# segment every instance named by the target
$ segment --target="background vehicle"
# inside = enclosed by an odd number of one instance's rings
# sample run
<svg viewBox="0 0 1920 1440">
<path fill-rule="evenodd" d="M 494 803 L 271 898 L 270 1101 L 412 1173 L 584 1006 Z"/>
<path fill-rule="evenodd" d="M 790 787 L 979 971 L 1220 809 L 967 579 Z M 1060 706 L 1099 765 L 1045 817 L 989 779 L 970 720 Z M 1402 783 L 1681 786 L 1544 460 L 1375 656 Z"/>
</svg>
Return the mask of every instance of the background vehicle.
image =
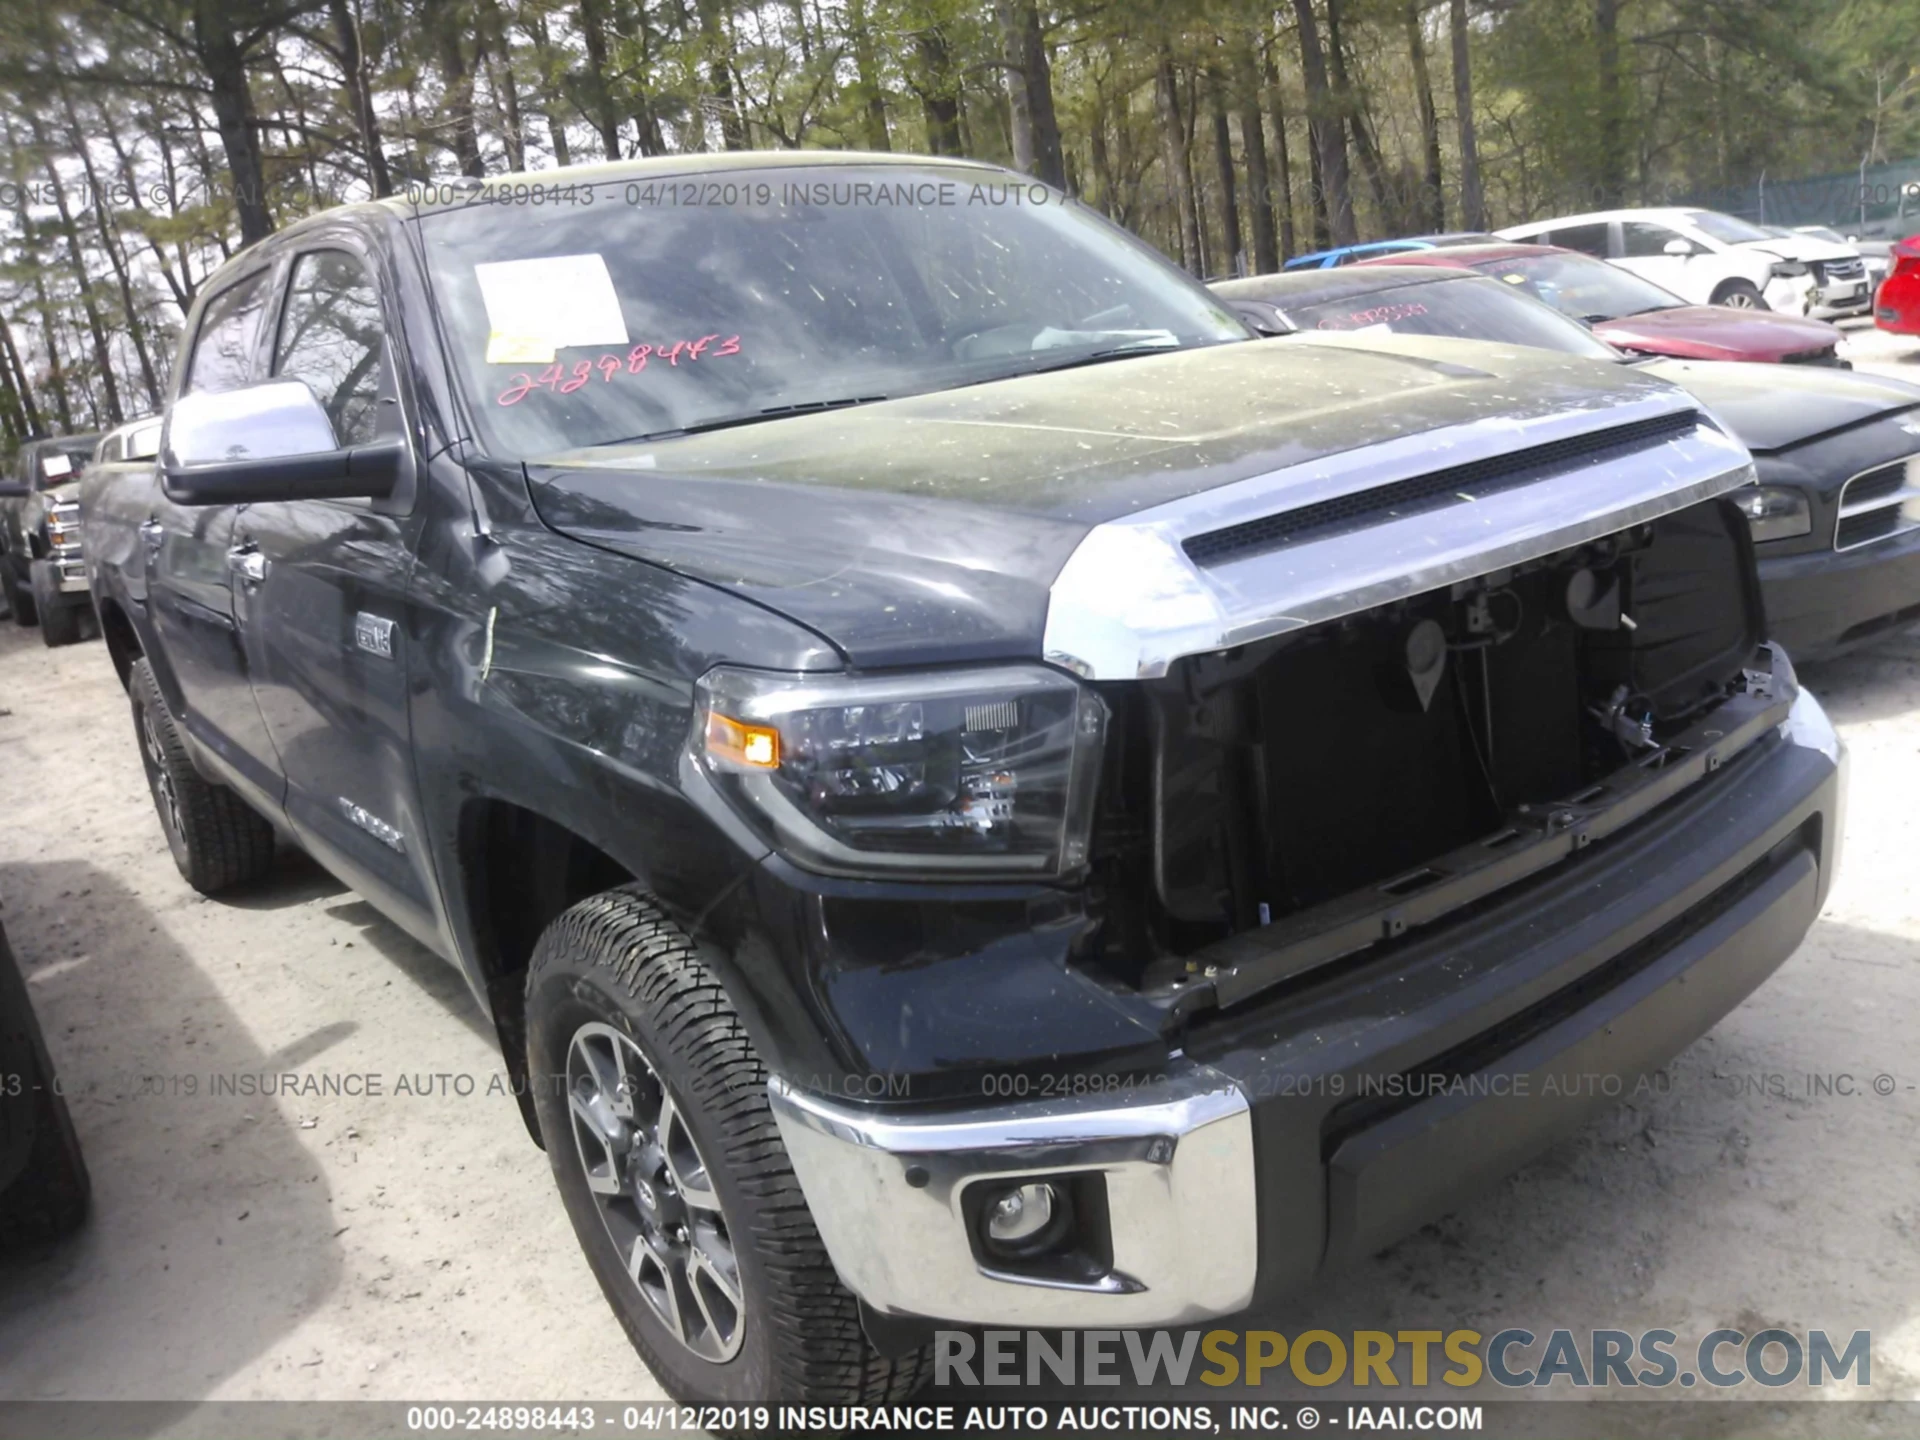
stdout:
<svg viewBox="0 0 1920 1440">
<path fill-rule="evenodd" d="M 1754 540 L 1770 635 L 1803 660 L 1828 656 L 1920 619 L 1920 387 L 1889 378 L 1821 369 L 1654 359 L 1637 365 L 1689 390 L 1753 452 L 1759 485 L 1739 498 Z M 1396 333 L 1487 339 L 1595 356 L 1611 353 L 1585 330 L 1530 297 L 1531 288 L 1436 267 L 1366 265 L 1333 275 L 1267 276 L 1213 287 L 1269 333 L 1316 333 L 1379 326 Z"/>
<path fill-rule="evenodd" d="M 1848 366 L 1836 354 L 1841 334 L 1832 324 L 1768 310 L 1693 305 L 1647 280 L 1589 256 L 1554 246 L 1503 243 L 1427 251 L 1366 264 L 1426 265 L 1474 270 L 1520 288 L 1583 324 L 1609 344 L 1632 353 L 1696 359 Z"/>
<path fill-rule="evenodd" d="M 1557 245 L 1603 259 L 1650 280 L 1692 303 L 1751 308 L 1763 305 L 1793 314 L 1847 313 L 1858 309 L 1866 291 L 1864 267 L 1852 251 L 1807 237 L 1777 237 L 1738 218 L 1711 211 L 1670 208 L 1648 208 L 1599 212 L 1504 228 L 1498 232 L 1504 238 Z"/>
<path fill-rule="evenodd" d="M 1494 235 L 1478 232 L 1454 232 L 1368 242 L 1293 256 L 1284 263 L 1283 270 L 1334 268 L 1373 258 L 1391 256 L 1449 246 L 1480 243 L 1497 239 Z"/>
<path fill-rule="evenodd" d="M 1458 1201 L 1606 1101 L 1463 1103 L 1414 1091 L 1355 1107 L 1358 1084 L 1454 1065 L 1645 1074 L 1732 1007 L 1793 951 L 1831 880 L 1841 748 L 1784 654 L 1766 645 L 1739 491 L 1751 461 L 1681 390 L 1629 366 L 1441 339 L 1259 345 L 1219 300 L 1083 206 L 940 204 L 942 191 L 1033 183 L 971 163 L 790 152 L 673 157 L 592 169 L 590 201 L 498 205 L 524 179 L 330 211 L 255 244 L 202 284 L 177 363 L 159 476 L 88 482 L 87 561 L 165 835 L 188 882 L 210 892 L 264 873 L 277 827 L 463 973 L 492 1016 L 587 1259 L 631 1339 L 670 1393 L 700 1401 L 893 1399 L 920 1382 L 932 1324 L 1173 1326 L 1272 1300 Z M 697 180 L 764 203 L 676 205 L 660 187 Z"/>
<path fill-rule="evenodd" d="M 0 1252 L 57 1239 L 84 1223 L 91 1186 L 75 1131 L 21 973 L 4 931 L 0 926 Z"/>
<path fill-rule="evenodd" d="M 79 473 L 90 458 L 100 436 L 92 433 L 25 442 L 17 453 L 10 472 L 0 480 L 0 587 L 6 590 L 16 624 L 31 625 L 40 620 L 40 600 L 48 602 L 54 629 L 49 644 L 65 644 L 78 637 L 79 609 L 87 603 L 83 569 L 69 549 L 78 540 L 77 511 L 70 505 Z"/>
<path fill-rule="evenodd" d="M 1892 270 L 1877 292 L 1874 311 L 1876 327 L 1891 333 L 1920 336 L 1920 238 L 1910 238 L 1896 243 L 1891 250 Z"/>
<path fill-rule="evenodd" d="M 1863 239 L 1856 235 L 1844 234 L 1830 227 L 1817 225 L 1803 225 L 1794 227 L 1784 233 L 1808 235 L 1836 246 L 1845 246 L 1860 256 L 1864 265 L 1870 295 L 1887 274 L 1890 267 L 1891 241 L 1884 239 Z M 1779 227 L 1767 227 L 1771 230 Z"/>
</svg>

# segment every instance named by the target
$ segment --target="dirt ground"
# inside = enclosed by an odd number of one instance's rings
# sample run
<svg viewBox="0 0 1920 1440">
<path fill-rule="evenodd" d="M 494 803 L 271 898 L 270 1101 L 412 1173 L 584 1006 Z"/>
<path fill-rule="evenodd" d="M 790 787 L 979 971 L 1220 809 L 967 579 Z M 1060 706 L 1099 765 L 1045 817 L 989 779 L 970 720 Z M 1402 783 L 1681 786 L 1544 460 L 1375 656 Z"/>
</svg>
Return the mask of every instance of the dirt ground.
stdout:
<svg viewBox="0 0 1920 1440">
<path fill-rule="evenodd" d="M 286 855 L 273 882 L 227 902 L 200 899 L 177 877 L 151 810 L 123 697 L 99 642 L 49 652 L 35 633 L 0 624 L 0 915 L 28 974 L 94 1175 L 95 1213 L 84 1233 L 49 1256 L 0 1272 L 0 1398 L 648 1400 L 662 1395 L 609 1316 L 512 1101 L 487 1091 L 501 1069 L 489 1028 L 456 974 L 299 855 Z M 1920 1399 L 1920 892 L 1920 632 L 1806 672 L 1851 746 L 1853 774 L 1842 877 L 1807 943 L 1762 990 L 1674 1063 L 1670 1093 L 1614 1112 L 1472 1205 L 1267 1318 L 1276 1328 L 1668 1328 L 1694 1338 L 1714 1328 L 1873 1331 L 1873 1398 Z M 1920 377 L 1920 350 L 1857 330 L 1849 343 L 1860 366 Z M 261 1095 L 258 1079 L 286 1072 L 333 1077 L 374 1094 Z M 1852 1075 L 1857 1094 L 1811 1093 L 1810 1076 Z"/>
</svg>

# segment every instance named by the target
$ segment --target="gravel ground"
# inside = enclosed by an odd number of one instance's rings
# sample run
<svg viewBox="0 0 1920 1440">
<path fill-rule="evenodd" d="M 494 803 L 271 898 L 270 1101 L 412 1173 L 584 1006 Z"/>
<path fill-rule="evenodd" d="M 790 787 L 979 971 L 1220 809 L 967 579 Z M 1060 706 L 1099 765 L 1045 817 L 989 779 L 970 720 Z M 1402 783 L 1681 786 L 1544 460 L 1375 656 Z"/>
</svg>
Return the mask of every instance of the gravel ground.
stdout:
<svg viewBox="0 0 1920 1440">
<path fill-rule="evenodd" d="M 662 1394 L 611 1321 L 512 1101 L 487 1091 L 501 1070 L 489 1028 L 456 974 L 295 853 L 264 888 L 221 902 L 196 897 L 174 871 L 148 800 L 123 699 L 99 642 L 46 651 L 35 633 L 0 624 L 0 913 L 29 977 L 95 1178 L 95 1215 L 81 1236 L 48 1256 L 0 1272 L 0 1398 L 653 1400 Z M 1920 1399 L 1920 1056 L 1911 1019 L 1920 1005 L 1920 892 L 1909 879 L 1920 836 L 1920 635 L 1909 633 L 1804 675 L 1840 723 L 1855 764 L 1841 878 L 1807 943 L 1761 991 L 1674 1063 L 1669 1092 L 1617 1110 L 1475 1203 L 1267 1318 L 1275 1328 L 1668 1328 L 1692 1338 L 1718 1327 L 1874 1332 L 1873 1399 Z M 379 1094 L 258 1095 L 233 1081 L 287 1072 L 377 1081 Z M 1860 368 L 1920 375 L 1920 347 L 1855 330 L 1848 347 Z M 1855 1076 L 1859 1095 L 1809 1094 L 1810 1075 Z"/>
</svg>

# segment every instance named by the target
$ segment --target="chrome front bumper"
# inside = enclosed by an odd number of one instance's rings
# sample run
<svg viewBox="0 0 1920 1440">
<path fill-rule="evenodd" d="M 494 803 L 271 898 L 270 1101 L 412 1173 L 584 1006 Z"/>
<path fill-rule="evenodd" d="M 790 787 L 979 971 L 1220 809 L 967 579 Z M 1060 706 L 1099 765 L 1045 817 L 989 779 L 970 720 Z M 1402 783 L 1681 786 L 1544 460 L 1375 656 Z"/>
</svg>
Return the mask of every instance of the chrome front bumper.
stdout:
<svg viewBox="0 0 1920 1440">
<path fill-rule="evenodd" d="M 817 1227 L 843 1283 L 883 1314 L 1017 1328 L 1174 1327 L 1245 1310 L 1253 1301 L 1259 1262 L 1259 1186 L 1248 1092 L 1217 1070 L 1180 1057 L 1148 1085 L 1065 1099 L 1021 1099 L 932 1114 L 892 1113 L 832 1101 L 775 1077 L 768 1082 L 773 1115 Z M 1112 1264 L 1096 1281 L 1076 1282 L 997 1270 L 974 1242 L 964 1195 L 976 1183 L 1089 1174 L 1103 1177 Z M 1846 748 L 1817 700 L 1799 685 L 1785 654 L 1776 652 L 1775 676 L 1797 692 L 1779 733 L 1791 743 L 1823 754 L 1840 772 L 1825 866 L 1829 882 L 1838 865 L 1847 769 Z"/>
<path fill-rule="evenodd" d="M 880 1114 L 819 1098 L 775 1077 L 769 1087 L 774 1117 L 830 1257 L 844 1282 L 876 1311 L 968 1323 L 1039 1327 L 1179 1325 L 1244 1309 L 1252 1299 L 1258 1261 L 1256 1183 L 1249 1104 L 1241 1090 L 1207 1067 L 1177 1060 L 1166 1075 L 1143 1087 L 1061 1100 L 1022 1100 L 923 1117 Z M 994 1269 L 971 1241 L 961 1198 L 974 1182 L 1091 1173 L 1103 1177 L 1112 1251 L 1111 1269 L 1094 1282 L 1046 1279 Z"/>
</svg>

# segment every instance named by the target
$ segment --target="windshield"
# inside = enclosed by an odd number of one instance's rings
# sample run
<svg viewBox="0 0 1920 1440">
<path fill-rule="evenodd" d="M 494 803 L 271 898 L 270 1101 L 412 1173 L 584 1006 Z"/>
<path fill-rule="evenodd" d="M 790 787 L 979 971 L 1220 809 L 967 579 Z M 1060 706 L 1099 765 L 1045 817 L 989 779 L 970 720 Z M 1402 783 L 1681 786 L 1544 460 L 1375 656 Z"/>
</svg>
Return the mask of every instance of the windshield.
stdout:
<svg viewBox="0 0 1920 1440">
<path fill-rule="evenodd" d="M 423 218 L 421 228 L 453 358 L 496 455 L 520 458 L 948 388 L 1067 365 L 1247 338 L 1248 331 L 1197 283 L 1095 213 L 1038 185 L 974 168 L 886 166 L 784 168 L 550 187 L 562 200 L 519 204 L 520 185 Z"/>
<path fill-rule="evenodd" d="M 41 491 L 50 490 L 73 481 L 89 461 L 98 437 L 90 435 L 72 437 L 40 448 L 35 459 L 34 489 Z"/>
<path fill-rule="evenodd" d="M 1404 285 L 1311 305 L 1285 304 L 1285 315 L 1300 330 L 1362 332 L 1376 329 L 1397 334 L 1441 336 L 1509 343 L 1616 361 L 1621 356 L 1583 329 L 1532 299 L 1487 280 L 1464 275 L 1425 283 Z"/>
<path fill-rule="evenodd" d="M 1761 228 L 1732 216 L 1717 212 L 1689 212 L 1686 219 L 1696 228 L 1715 239 L 1730 244 L 1743 244 L 1777 238 Z"/>
<path fill-rule="evenodd" d="M 1591 323 L 1684 306 L 1687 301 L 1640 277 L 1604 261 L 1571 253 L 1547 253 L 1486 261 L 1476 266 L 1482 273 L 1520 289 L 1575 320 Z"/>
</svg>

